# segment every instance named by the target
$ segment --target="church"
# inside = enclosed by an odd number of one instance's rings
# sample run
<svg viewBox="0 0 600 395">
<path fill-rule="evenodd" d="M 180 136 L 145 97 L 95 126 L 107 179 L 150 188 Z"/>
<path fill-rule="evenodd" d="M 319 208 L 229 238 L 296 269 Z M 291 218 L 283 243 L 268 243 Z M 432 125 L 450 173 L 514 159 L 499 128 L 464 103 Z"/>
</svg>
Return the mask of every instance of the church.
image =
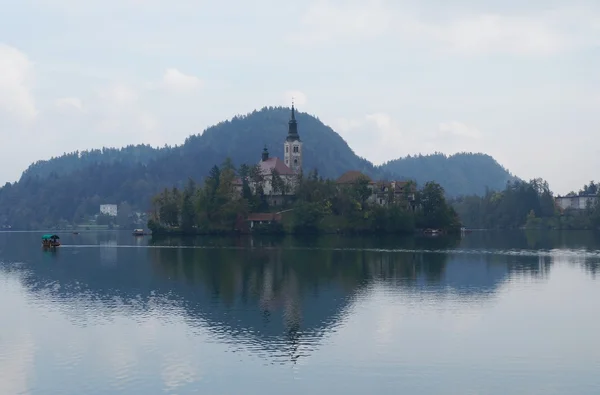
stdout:
<svg viewBox="0 0 600 395">
<path fill-rule="evenodd" d="M 263 150 L 261 160 L 257 163 L 258 167 L 264 180 L 263 189 L 270 205 L 277 206 L 282 205 L 285 201 L 286 197 L 292 196 L 298 179 L 298 175 L 302 172 L 303 157 L 302 142 L 298 133 L 298 125 L 295 116 L 295 111 L 294 104 L 292 103 L 290 119 L 288 123 L 288 133 L 284 143 L 284 160 L 277 157 L 270 157 L 266 145 Z M 273 185 L 273 171 L 278 173 L 283 183 L 280 187 Z M 242 181 L 238 179 L 235 186 L 238 192 L 242 193 Z M 250 186 L 254 192 L 256 187 L 251 181 Z"/>
<path fill-rule="evenodd" d="M 292 103 L 290 119 L 288 123 L 288 132 L 284 143 L 284 160 L 277 157 L 270 157 L 267 147 L 264 147 L 261 159 L 256 166 L 262 177 L 262 188 L 270 206 L 280 206 L 285 204 L 287 199 L 295 194 L 295 190 L 298 180 L 298 176 L 302 173 L 303 159 L 303 144 L 299 136 L 294 104 Z M 384 206 L 391 204 L 403 204 L 412 207 L 415 199 L 416 187 L 413 182 L 405 181 L 374 181 L 366 175 L 358 171 L 352 170 L 346 172 L 336 180 L 336 184 L 342 193 L 347 188 L 355 184 L 362 179 L 366 180 L 371 194 L 368 199 L 369 203 Z M 243 183 L 241 179 L 236 179 L 235 184 L 236 193 L 242 194 Z M 273 182 L 273 173 L 278 173 L 281 182 Z M 249 186 L 255 194 L 257 185 L 250 180 Z"/>
</svg>

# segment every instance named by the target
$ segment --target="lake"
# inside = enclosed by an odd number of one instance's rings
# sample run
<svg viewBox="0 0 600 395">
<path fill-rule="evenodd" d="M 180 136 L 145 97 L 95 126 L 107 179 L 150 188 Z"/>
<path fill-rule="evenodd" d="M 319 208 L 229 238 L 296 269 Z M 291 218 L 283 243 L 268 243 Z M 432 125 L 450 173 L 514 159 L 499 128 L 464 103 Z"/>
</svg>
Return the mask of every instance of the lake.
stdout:
<svg viewBox="0 0 600 395">
<path fill-rule="evenodd" d="M 54 252 L 41 250 L 40 233 L 0 233 L 0 394 L 9 394 L 347 394 L 600 394 L 600 234 L 585 232 L 514 232 L 474 232 L 461 238 L 337 237 L 289 238 L 202 238 L 153 240 L 149 237 L 134 237 L 128 232 L 85 232 L 78 235 L 60 234 L 63 245 Z"/>
</svg>

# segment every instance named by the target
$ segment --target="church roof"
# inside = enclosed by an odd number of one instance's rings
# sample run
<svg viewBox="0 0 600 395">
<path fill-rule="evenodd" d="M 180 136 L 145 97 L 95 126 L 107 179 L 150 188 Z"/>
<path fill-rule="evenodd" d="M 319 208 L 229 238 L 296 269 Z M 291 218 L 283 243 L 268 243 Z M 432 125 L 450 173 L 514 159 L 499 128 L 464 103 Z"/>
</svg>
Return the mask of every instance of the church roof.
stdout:
<svg viewBox="0 0 600 395">
<path fill-rule="evenodd" d="M 340 184 L 346 184 L 353 183 L 357 181 L 362 178 L 368 180 L 370 184 L 374 184 L 374 183 L 370 177 L 358 171 L 352 170 L 353 171 L 348 171 L 338 178 L 337 183 Z"/>
<path fill-rule="evenodd" d="M 283 161 L 276 157 L 271 157 L 266 160 L 259 162 L 260 169 L 263 175 L 270 175 L 273 169 L 277 170 L 280 175 L 294 175 L 294 173 Z"/>
<path fill-rule="evenodd" d="M 292 104 L 291 111 L 291 115 L 290 119 L 288 123 L 288 134 L 286 138 L 286 141 L 300 141 L 300 138 L 298 132 L 297 125 L 298 127 L 297 122 L 295 118 L 295 110 L 293 102 Z"/>
</svg>

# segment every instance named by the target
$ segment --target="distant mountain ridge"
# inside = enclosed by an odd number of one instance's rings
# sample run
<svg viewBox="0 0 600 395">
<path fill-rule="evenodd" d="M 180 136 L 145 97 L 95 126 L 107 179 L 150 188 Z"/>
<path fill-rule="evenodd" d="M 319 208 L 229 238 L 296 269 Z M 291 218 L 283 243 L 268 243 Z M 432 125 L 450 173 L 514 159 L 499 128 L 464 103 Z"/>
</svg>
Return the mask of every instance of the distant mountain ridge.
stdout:
<svg viewBox="0 0 600 395">
<path fill-rule="evenodd" d="M 181 146 L 154 148 L 147 145 L 128 146 L 120 149 L 108 148 L 66 154 L 47 160 L 37 161 L 24 171 L 19 181 L 0 188 L 0 226 L 6 223 L 26 228 L 54 224 L 59 220 L 74 221 L 97 213 L 99 204 L 127 202 L 140 210 L 147 210 L 151 196 L 166 187 L 181 186 L 190 178 L 201 182 L 212 166 L 220 164 L 229 156 L 236 165 L 257 163 L 266 144 L 272 156 L 283 157 L 283 142 L 286 136 L 290 109 L 282 107 L 266 107 L 241 116 L 237 116 L 208 128 L 201 134 L 188 137 Z M 439 154 L 402 158 L 377 166 L 355 154 L 344 139 L 331 128 L 309 114 L 297 112 L 299 135 L 304 144 L 304 171 L 316 169 L 322 177 L 335 179 L 348 170 L 358 170 L 375 179 L 414 179 L 420 184 L 433 180 L 439 182 L 449 195 L 482 194 L 486 188 L 500 190 L 514 177 L 488 155 L 466 153 L 447 156 Z"/>
</svg>

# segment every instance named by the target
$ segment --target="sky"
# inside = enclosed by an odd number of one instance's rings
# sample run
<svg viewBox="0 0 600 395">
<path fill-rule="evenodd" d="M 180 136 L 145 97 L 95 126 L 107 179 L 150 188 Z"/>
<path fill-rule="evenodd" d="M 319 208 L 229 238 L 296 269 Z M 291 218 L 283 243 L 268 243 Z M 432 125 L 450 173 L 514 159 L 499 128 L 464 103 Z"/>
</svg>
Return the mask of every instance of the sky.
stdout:
<svg viewBox="0 0 600 395">
<path fill-rule="evenodd" d="M 209 2 L 202 0 L 0 0 L 0 182 L 16 181 L 30 163 L 76 150 L 144 143 L 156 146 L 182 144 L 186 137 L 223 120 L 267 106 L 289 105 L 293 96 L 299 111 L 311 113 L 338 132 L 358 154 L 377 164 L 409 154 L 483 152 L 493 156 L 512 173 L 524 179 L 539 177 L 546 179 L 555 193 L 564 194 L 592 180 L 600 180 L 600 147 L 597 143 L 600 109 L 600 2 L 588 0 L 503 0 L 307 0 L 299 3 L 270 0 Z"/>
</svg>

